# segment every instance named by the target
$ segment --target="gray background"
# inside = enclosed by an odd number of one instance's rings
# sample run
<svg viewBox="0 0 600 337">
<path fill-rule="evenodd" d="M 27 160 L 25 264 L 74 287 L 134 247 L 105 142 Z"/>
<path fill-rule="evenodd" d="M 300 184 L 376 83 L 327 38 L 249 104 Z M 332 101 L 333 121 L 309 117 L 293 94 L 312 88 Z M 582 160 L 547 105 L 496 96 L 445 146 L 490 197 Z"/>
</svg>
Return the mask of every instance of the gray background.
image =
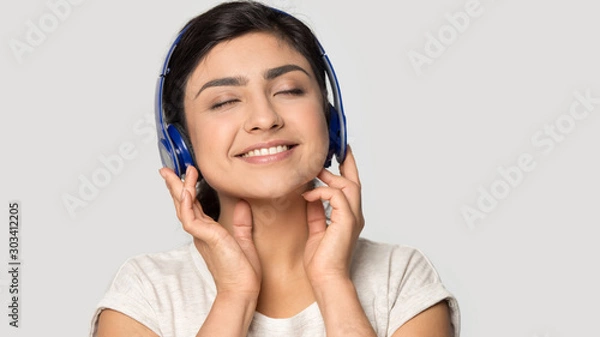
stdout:
<svg viewBox="0 0 600 337">
<path fill-rule="evenodd" d="M 349 139 L 355 151 L 364 187 L 363 200 L 367 225 L 362 235 L 370 239 L 419 247 L 432 260 L 447 287 L 458 297 L 462 313 L 462 337 L 535 337 L 588 336 L 595 333 L 600 298 L 597 237 L 600 163 L 597 158 L 600 138 L 600 104 L 591 104 L 589 116 L 575 120 L 568 115 L 576 91 L 600 98 L 599 3 L 590 1 L 464 1 L 360 1 L 272 0 L 267 2 L 295 14 L 312 27 L 331 57 L 341 83 L 348 121 Z M 0 336 L 32 336 L 37 335 L 86 336 L 95 304 L 99 301 L 122 261 L 136 254 L 166 250 L 188 241 L 174 214 L 172 202 L 157 171 L 160 165 L 154 134 L 153 107 L 155 79 L 174 33 L 190 18 L 212 6 L 215 1 L 108 1 L 86 0 L 63 8 L 59 19 L 45 1 L 2 2 L 0 10 L 0 79 L 3 104 L 1 142 L 3 158 L 0 193 L 7 214 L 9 200 L 21 201 L 21 328 L 8 327 L 8 221 L 0 227 Z M 132 152 L 87 202 L 70 214 L 62 199 L 67 195 L 79 198 L 81 179 L 99 178 L 105 169 L 99 157 L 110 158 L 129 145 Z M 489 213 L 469 225 L 461 213 L 464 206 L 478 210 L 477 199 L 493 185 L 501 198 Z M 515 166 L 521 156 L 529 154 L 536 165 L 510 187 L 497 169 Z M 480 6 L 463 31 L 452 35 L 451 18 L 468 6 Z M 49 31 L 24 53 L 14 52 L 14 43 L 26 43 L 30 22 Z M 444 52 L 435 56 L 427 34 L 439 37 L 440 31 L 447 38 Z M 564 131 L 559 142 L 541 134 L 545 125 L 557 125 Z M 417 68 L 408 55 L 426 55 L 430 46 L 429 63 Z M 531 138 L 540 137 L 546 146 L 534 145 Z"/>
</svg>

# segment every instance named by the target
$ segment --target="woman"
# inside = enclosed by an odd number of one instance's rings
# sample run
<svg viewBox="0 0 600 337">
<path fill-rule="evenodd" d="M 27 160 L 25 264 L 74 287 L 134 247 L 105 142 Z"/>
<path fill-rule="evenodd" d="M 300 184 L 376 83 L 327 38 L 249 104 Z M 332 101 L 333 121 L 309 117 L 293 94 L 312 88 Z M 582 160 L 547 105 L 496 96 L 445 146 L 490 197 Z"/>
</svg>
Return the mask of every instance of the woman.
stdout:
<svg viewBox="0 0 600 337">
<path fill-rule="evenodd" d="M 190 165 L 176 173 L 171 167 L 159 170 L 173 199 L 178 217 L 194 241 L 189 245 L 167 252 L 133 257 L 122 266 L 108 292 L 100 303 L 92 324 L 92 336 L 414 336 L 459 336 L 459 312 L 456 300 L 444 287 L 430 262 L 416 249 L 373 242 L 358 237 L 364 224 L 361 206 L 360 181 L 353 153 L 349 148 L 338 177 L 323 167 L 330 157 L 329 125 L 331 118 L 325 82 L 326 66 L 315 37 L 305 25 L 291 16 L 255 2 L 231 2 L 219 5 L 190 21 L 181 34 L 165 70 L 161 102 L 166 122 L 177 130 L 190 152 Z M 322 201 L 329 203 L 331 213 L 327 216 Z"/>
</svg>

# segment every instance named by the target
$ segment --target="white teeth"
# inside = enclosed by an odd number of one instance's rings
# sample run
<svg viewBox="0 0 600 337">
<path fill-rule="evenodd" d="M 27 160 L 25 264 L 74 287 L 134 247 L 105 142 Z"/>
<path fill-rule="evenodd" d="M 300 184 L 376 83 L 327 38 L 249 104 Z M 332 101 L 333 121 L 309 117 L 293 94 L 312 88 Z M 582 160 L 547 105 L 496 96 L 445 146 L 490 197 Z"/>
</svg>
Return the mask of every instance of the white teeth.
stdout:
<svg viewBox="0 0 600 337">
<path fill-rule="evenodd" d="M 252 150 L 242 155 L 242 157 L 247 157 L 262 156 L 276 154 L 285 151 L 286 151 L 290 148 L 286 145 L 282 145 L 268 148 L 264 148 Z"/>
</svg>

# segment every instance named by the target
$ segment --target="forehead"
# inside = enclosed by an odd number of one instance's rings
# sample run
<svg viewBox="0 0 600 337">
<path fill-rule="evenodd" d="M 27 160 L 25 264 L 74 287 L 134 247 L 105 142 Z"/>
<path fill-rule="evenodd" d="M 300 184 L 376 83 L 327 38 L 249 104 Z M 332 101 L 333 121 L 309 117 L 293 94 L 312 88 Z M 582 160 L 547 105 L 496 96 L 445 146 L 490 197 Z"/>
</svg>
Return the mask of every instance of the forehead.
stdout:
<svg viewBox="0 0 600 337">
<path fill-rule="evenodd" d="M 284 39 L 273 34 L 262 32 L 251 32 L 230 40 L 221 42 L 212 48 L 199 63 L 192 73 L 190 82 L 225 75 L 230 76 L 234 75 L 252 76 L 254 72 L 260 72 L 261 77 L 263 70 L 287 64 L 296 64 L 301 66 L 308 71 L 311 71 L 310 65 L 307 59 Z"/>
</svg>

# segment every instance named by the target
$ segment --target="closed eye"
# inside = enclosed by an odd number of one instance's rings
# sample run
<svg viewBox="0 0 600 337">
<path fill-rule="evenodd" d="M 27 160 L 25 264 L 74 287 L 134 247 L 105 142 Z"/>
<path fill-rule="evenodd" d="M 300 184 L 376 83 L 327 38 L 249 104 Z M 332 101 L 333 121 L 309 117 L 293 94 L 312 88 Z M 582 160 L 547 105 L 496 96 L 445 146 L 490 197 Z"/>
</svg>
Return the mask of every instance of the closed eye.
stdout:
<svg viewBox="0 0 600 337">
<path fill-rule="evenodd" d="M 300 96 L 304 94 L 304 92 L 302 89 L 296 88 L 294 89 L 286 90 L 277 92 L 276 95 L 278 94 L 291 95 L 296 96 Z"/>
<path fill-rule="evenodd" d="M 209 108 L 212 110 L 217 110 L 229 105 L 233 104 L 239 101 L 240 100 L 234 99 L 233 100 L 229 100 L 220 102 L 214 104 Z"/>
</svg>

